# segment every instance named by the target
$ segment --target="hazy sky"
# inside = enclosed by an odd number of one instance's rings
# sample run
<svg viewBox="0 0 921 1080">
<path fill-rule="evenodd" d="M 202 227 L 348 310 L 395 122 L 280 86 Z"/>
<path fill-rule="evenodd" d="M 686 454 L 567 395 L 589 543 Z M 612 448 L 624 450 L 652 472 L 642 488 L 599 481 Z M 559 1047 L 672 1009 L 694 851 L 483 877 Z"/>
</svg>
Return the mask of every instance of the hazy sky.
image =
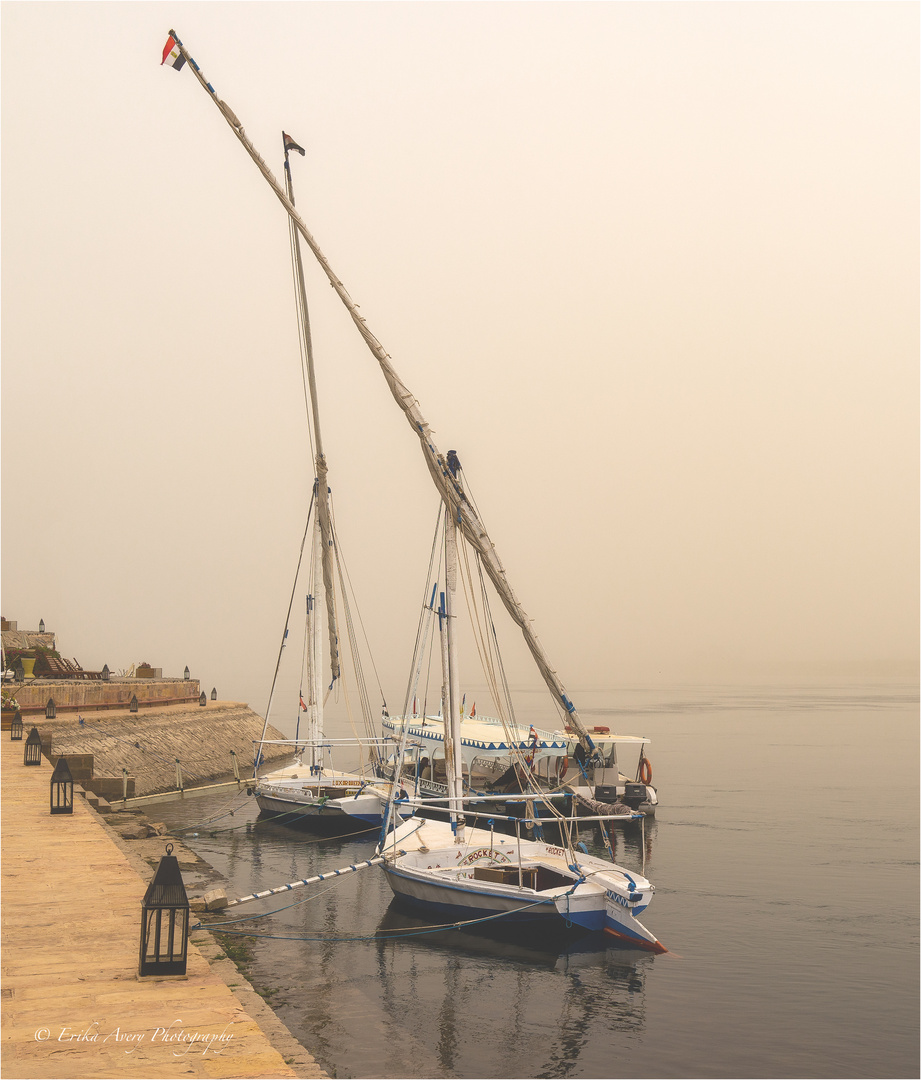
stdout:
<svg viewBox="0 0 921 1080">
<path fill-rule="evenodd" d="M 285 214 L 193 74 L 158 64 L 171 24 L 278 176 L 282 127 L 308 149 L 294 164 L 299 209 L 447 450 L 455 449 L 510 578 L 567 688 L 849 671 L 913 673 L 918 659 L 919 5 L 912 3 L 5 3 L 2 18 L 2 612 L 26 629 L 43 620 L 83 666 L 120 668 L 145 660 L 177 676 L 185 665 L 222 695 L 264 709 L 311 486 Z M 341 305 L 311 264 L 309 282 L 326 446 L 342 544 L 381 679 L 392 703 L 405 686 L 437 503 L 418 445 Z M 509 644 L 513 679 L 526 672 L 520 646 Z"/>
</svg>

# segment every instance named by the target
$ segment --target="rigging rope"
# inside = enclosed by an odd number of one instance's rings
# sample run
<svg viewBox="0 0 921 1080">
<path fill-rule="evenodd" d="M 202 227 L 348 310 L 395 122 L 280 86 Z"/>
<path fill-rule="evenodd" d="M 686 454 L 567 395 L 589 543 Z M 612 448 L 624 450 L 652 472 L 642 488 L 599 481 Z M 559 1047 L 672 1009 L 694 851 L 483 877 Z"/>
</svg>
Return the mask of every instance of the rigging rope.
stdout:
<svg viewBox="0 0 921 1080">
<path fill-rule="evenodd" d="M 396 372 L 389 355 L 369 327 L 342 282 L 335 273 L 296 209 L 289 194 L 284 191 L 249 138 L 236 114 L 217 94 L 175 32 L 171 29 L 170 34 L 200 85 L 205 89 L 273 191 L 313 254 L 378 363 L 390 392 L 417 436 L 431 476 L 445 504 L 457 518 L 459 526 L 468 540 L 482 556 L 485 569 L 510 615 L 520 628 L 526 643 L 549 689 L 565 708 L 585 752 L 590 755 L 596 747 L 541 645 L 526 614 L 508 580 L 505 570 L 473 504 L 456 478 L 448 462 L 435 445 L 432 429 L 423 416 L 417 400 Z"/>
<path fill-rule="evenodd" d="M 254 764 L 254 776 L 258 774 L 258 769 L 262 756 L 262 745 L 264 741 L 279 673 L 282 656 L 288 634 L 292 609 L 302 562 L 304 550 L 310 529 L 312 513 L 314 509 L 315 493 L 315 487 L 308 507 L 307 520 L 300 547 L 291 595 L 286 616 L 283 635 L 280 644 L 266 711 L 262 735 Z"/>
</svg>

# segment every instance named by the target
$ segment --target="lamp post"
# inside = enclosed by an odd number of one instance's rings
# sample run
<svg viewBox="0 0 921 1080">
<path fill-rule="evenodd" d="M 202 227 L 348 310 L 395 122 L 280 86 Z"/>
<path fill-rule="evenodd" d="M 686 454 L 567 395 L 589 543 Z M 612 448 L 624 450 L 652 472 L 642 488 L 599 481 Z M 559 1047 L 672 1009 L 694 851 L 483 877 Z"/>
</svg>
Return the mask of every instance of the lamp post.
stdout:
<svg viewBox="0 0 921 1080">
<path fill-rule="evenodd" d="M 25 743 L 24 750 L 24 765 L 29 766 L 37 766 L 41 764 L 41 738 L 37 728 L 33 726 Z"/>
<path fill-rule="evenodd" d="M 176 857 L 172 855 L 173 846 L 168 844 L 154 877 L 142 901 L 139 965 L 138 977 L 161 976 L 186 976 L 189 928 L 189 904 Z"/>
<path fill-rule="evenodd" d="M 72 775 L 65 757 L 60 756 L 52 775 L 50 783 L 50 814 L 73 814 L 73 794 L 74 784 Z"/>
<path fill-rule="evenodd" d="M 11 722 L 10 733 L 10 737 L 11 741 L 22 741 L 23 737 L 23 724 L 21 710 L 17 709 Z"/>
</svg>

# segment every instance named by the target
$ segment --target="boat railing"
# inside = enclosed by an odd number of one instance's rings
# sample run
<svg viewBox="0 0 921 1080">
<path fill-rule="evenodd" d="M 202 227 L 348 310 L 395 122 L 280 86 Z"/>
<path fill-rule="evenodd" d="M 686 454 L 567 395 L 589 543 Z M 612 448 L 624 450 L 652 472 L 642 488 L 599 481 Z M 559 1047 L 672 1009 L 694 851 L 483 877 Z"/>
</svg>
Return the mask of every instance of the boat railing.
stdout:
<svg viewBox="0 0 921 1080">
<path fill-rule="evenodd" d="M 423 801 L 427 802 L 431 800 L 438 802 L 444 802 L 448 800 L 448 789 L 447 785 L 430 779 L 420 779 L 420 786 L 424 786 L 428 791 L 440 793 L 437 795 L 427 795 L 416 799 L 416 801 Z"/>
<path fill-rule="evenodd" d="M 271 745 L 301 747 L 309 747 L 314 746 L 318 747 L 368 745 L 390 745 L 393 740 L 386 738 L 352 737 L 343 739 L 336 739 L 324 738 L 317 740 L 296 739 L 262 740 L 253 740 L 254 745 Z"/>
<path fill-rule="evenodd" d="M 645 816 L 641 813 L 626 815 L 556 815 L 552 817 L 532 817 L 525 818 L 515 815 L 507 815 L 489 811 L 477 811 L 470 808 L 466 802 L 462 812 L 465 818 L 469 818 L 502 821 L 508 821 L 527 826 L 534 824 L 557 824 L 564 820 L 571 823 L 582 824 L 593 822 L 601 822 L 633 820 L 642 820 Z M 449 803 L 452 799 L 446 797 L 426 797 L 394 800 L 397 805 L 414 806 L 427 805 L 436 806 Z M 524 802 L 535 801 L 533 796 L 520 795 L 512 799 L 507 796 L 484 796 L 476 799 L 476 803 L 495 802 Z"/>
<path fill-rule="evenodd" d="M 471 772 L 475 769 L 497 775 L 507 770 L 508 766 L 508 762 L 499 758 L 487 758 L 479 756 L 473 759 L 471 763 Z"/>
</svg>

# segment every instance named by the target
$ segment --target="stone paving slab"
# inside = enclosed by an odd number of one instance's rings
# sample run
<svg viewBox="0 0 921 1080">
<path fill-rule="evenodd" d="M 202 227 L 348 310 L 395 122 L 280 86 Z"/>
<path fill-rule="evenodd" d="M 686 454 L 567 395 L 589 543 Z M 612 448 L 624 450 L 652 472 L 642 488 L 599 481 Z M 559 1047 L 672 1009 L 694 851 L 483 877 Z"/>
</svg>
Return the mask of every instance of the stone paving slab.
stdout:
<svg viewBox="0 0 921 1080">
<path fill-rule="evenodd" d="M 234 966 L 221 977 L 217 952 L 211 964 L 194 943 L 190 947 L 187 980 L 137 980 L 141 903 L 149 878 L 82 799 L 76 798 L 74 815 L 49 815 L 50 764 L 24 767 L 22 744 L 0 740 L 0 781 L 3 793 L 2 880 L 0 1065 L 6 1078 L 238 1078 L 322 1077 L 327 1076 L 254 992 Z M 194 939 L 213 948 L 213 938 L 202 932 Z M 230 990 L 228 975 L 242 990 Z"/>
</svg>

